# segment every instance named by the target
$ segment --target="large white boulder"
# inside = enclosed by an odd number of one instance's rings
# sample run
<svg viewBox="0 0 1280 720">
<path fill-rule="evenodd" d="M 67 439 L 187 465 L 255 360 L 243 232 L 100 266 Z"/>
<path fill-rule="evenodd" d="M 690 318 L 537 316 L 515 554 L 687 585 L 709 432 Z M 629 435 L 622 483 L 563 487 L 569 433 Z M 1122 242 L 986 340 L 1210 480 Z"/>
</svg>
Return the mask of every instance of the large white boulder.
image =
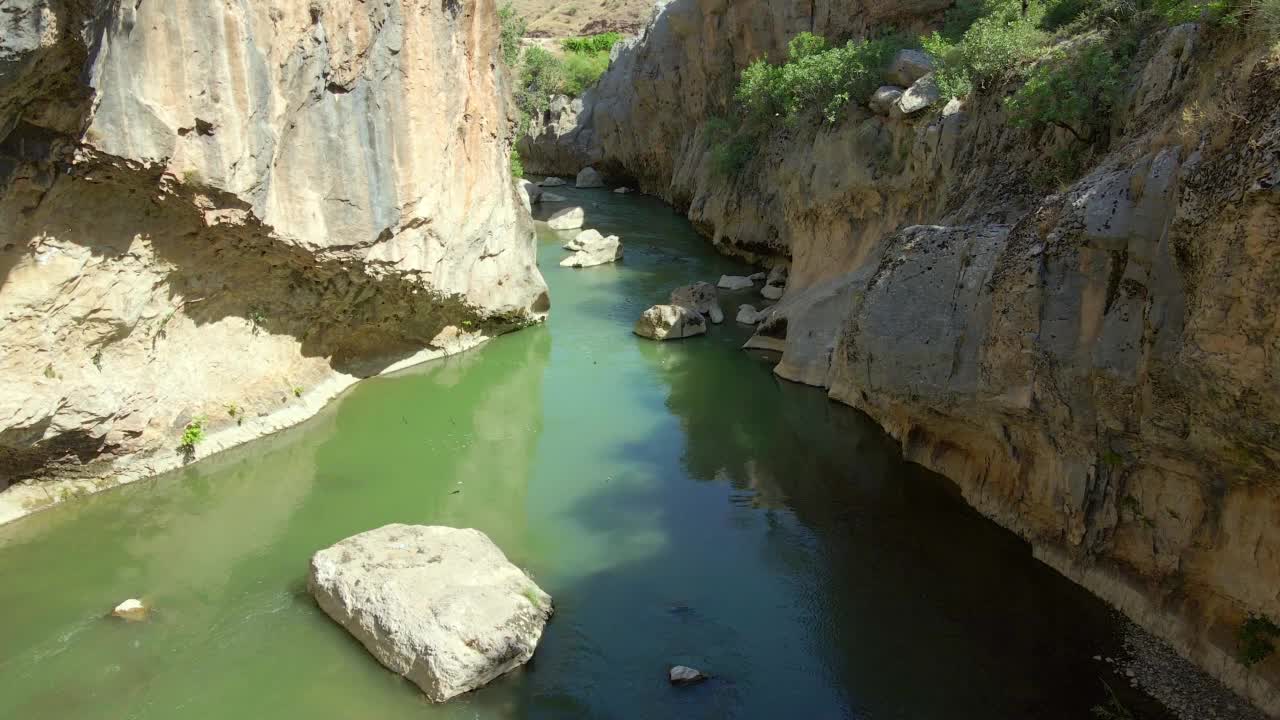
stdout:
<svg viewBox="0 0 1280 720">
<path fill-rule="evenodd" d="M 599 172 L 593 168 L 588 167 L 581 170 L 577 176 L 576 183 L 576 188 L 600 188 L 605 186 L 603 179 Z"/>
<path fill-rule="evenodd" d="M 482 686 L 530 660 L 553 608 L 551 600 L 524 572 L 508 561 L 503 552 L 478 530 L 394 524 L 353 536 L 313 555 L 307 586 L 322 610 L 359 640 L 383 665 L 418 685 L 430 700 L 440 702 Z"/>
<path fill-rule="evenodd" d="M 571 230 L 580 228 L 584 225 L 585 215 L 583 208 L 574 206 L 558 211 L 551 216 L 547 222 L 549 227 L 554 230 Z"/>
<path fill-rule="evenodd" d="M 718 294 L 716 287 L 706 282 L 698 282 L 691 285 L 681 287 L 672 291 L 669 300 L 670 304 L 689 308 L 710 319 L 714 324 L 722 323 L 724 318 L 723 311 L 719 303 Z"/>
<path fill-rule="evenodd" d="M 622 259 L 623 255 L 622 244 L 618 236 L 601 237 L 597 231 L 587 231 L 570 243 L 577 245 L 575 252 L 559 264 L 563 267 L 587 268 L 612 263 Z M 577 242 L 588 233 L 592 234 L 586 242 Z"/>
<path fill-rule="evenodd" d="M 729 290 L 740 290 L 754 287 L 754 282 L 750 277 L 744 276 L 740 276 L 722 275 L 717 284 L 717 288 Z"/>
<path fill-rule="evenodd" d="M 661 341 L 680 339 L 705 334 L 707 330 L 706 321 L 701 314 L 689 308 L 676 305 L 656 305 L 645 311 L 634 327 L 633 332 L 639 336 Z"/>
<path fill-rule="evenodd" d="M 588 229 L 580 232 L 572 239 L 569 240 L 562 245 L 563 248 L 570 251 L 578 251 L 589 245 L 597 244 L 603 241 L 604 237 L 599 231 L 592 229 Z"/>
</svg>

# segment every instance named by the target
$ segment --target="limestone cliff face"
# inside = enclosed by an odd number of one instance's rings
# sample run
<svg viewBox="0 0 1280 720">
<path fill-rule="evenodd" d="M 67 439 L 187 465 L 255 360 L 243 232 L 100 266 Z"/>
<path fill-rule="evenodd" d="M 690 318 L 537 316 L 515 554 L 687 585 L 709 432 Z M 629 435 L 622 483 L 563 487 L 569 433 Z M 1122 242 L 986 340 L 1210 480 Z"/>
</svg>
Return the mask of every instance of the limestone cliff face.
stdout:
<svg viewBox="0 0 1280 720">
<path fill-rule="evenodd" d="M 497 56 L 497 19 L 493 0 L 442 3 L 424 0 L 237 2 L 102 0 L 11 0 L 0 7 L 0 381 L 0 488 L 28 478 L 87 478 L 71 485 L 23 484 L 0 495 L 0 522 L 46 499 L 154 473 L 192 458 L 177 447 L 186 423 L 204 417 L 208 439 L 194 448 L 196 457 L 298 421 L 356 379 L 473 345 L 486 337 L 542 319 L 550 304 L 536 264 L 531 223 L 511 189 L 508 166 L 510 117 Z"/>
<path fill-rule="evenodd" d="M 899 439 L 907 457 L 953 478 L 971 504 L 1029 540 L 1040 558 L 1105 598 L 1272 714 L 1280 714 L 1280 657 L 1247 669 L 1236 661 L 1236 631 L 1249 612 L 1280 619 L 1280 330 L 1280 60 L 1262 45 L 1184 24 L 1147 39 L 1131 71 L 1129 92 L 1113 123 L 1109 151 L 1066 185 L 1043 182 L 1043 171 L 1056 153 L 1073 147 L 1061 133 L 1012 129 L 998 97 L 951 104 L 912 119 L 893 120 L 856 105 L 836 126 L 779 129 L 741 175 L 727 180 L 713 171 L 702 122 L 725 109 L 734 77 L 755 56 L 781 57 L 786 40 L 801 29 L 844 38 L 882 21 L 878 4 L 854 0 L 818 4 L 675 0 L 659 14 L 637 46 L 622 49 L 600 88 L 526 140 L 529 169 L 562 173 L 588 161 L 675 203 L 724 251 L 791 266 L 791 283 L 775 314 L 749 345 L 781 350 L 780 376 L 829 388 L 832 397 L 865 410 Z M 939 3 L 896 4 L 898 27 L 929 23 Z"/>
</svg>

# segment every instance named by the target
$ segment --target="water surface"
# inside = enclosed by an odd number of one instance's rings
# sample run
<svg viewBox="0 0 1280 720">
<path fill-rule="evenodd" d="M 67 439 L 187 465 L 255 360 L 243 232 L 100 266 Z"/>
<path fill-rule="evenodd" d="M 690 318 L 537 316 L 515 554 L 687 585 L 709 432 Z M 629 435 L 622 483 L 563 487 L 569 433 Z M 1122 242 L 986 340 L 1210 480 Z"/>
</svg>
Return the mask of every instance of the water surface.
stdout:
<svg viewBox="0 0 1280 720">
<path fill-rule="evenodd" d="M 1091 657 L 1116 653 L 1116 619 L 1101 603 L 1032 559 L 1026 545 L 968 509 L 943 479 L 901 462 L 892 445 L 865 416 L 827 401 L 822 392 L 774 379 L 769 359 L 738 350 L 749 331 L 729 323 L 707 337 L 660 345 L 630 335 L 635 317 L 677 285 L 750 269 L 712 254 L 684 220 L 652 198 L 560 189 L 587 206 L 589 226 L 624 237 L 627 257 L 621 265 L 583 270 L 560 269 L 561 239 L 542 228 L 541 259 L 555 302 L 549 324 L 496 340 L 478 351 L 361 384 L 307 424 L 168 475 L 61 506 L 0 529 L 0 718 L 114 719 L 760 718 L 1086 718 L 1106 697 L 1104 679 L 1147 718 L 1157 717 Z M 386 671 L 315 607 L 303 588 L 309 555 L 343 537 L 391 522 L 472 526 L 484 530 L 555 599 L 557 612 L 530 666 L 444 706 L 428 705 L 411 685 Z M 157 608 L 152 622 L 134 625 L 103 617 L 118 601 L 141 595 Z M 703 668 L 716 678 L 692 689 L 668 687 L 664 671 L 675 662 Z M 725 294 L 726 315 L 756 298 L 748 291 Z"/>
</svg>

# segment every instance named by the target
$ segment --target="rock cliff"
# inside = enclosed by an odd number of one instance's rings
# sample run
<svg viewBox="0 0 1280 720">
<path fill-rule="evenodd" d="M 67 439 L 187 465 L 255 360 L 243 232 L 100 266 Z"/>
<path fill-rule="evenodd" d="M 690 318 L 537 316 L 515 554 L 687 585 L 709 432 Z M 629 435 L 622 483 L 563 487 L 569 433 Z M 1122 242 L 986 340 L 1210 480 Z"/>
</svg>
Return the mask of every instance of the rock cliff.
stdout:
<svg viewBox="0 0 1280 720">
<path fill-rule="evenodd" d="M 970 503 L 1029 541 L 1037 556 L 1107 600 L 1271 714 L 1280 715 L 1280 657 L 1247 668 L 1238 661 L 1237 633 L 1250 613 L 1280 619 L 1280 336 L 1276 298 L 1280 282 L 1280 58 L 1262 42 L 1186 24 L 1146 37 L 1127 75 L 1129 85 L 1112 121 L 1107 149 L 1066 182 L 1044 179 L 1052 159 L 1072 147 L 1065 132 L 1013 128 L 998 92 L 904 118 L 881 117 L 859 102 L 833 125 L 779 128 L 740 173 L 727 179 L 713 168 L 705 121 L 726 112 L 737 75 L 756 57 L 781 58 L 789 38 L 802 30 L 845 39 L 883 24 L 927 28 L 947 2 L 880 3 L 863 0 L 782 3 L 676 0 L 664 6 L 638 43 L 618 50 L 607 76 L 576 107 L 562 102 L 523 143 L 528 169 L 565 174 L 587 163 L 676 204 L 721 250 L 791 269 L 786 295 L 749 345 L 783 352 L 776 372 L 786 378 L 829 388 L 832 397 L 866 411 L 899 440 L 907 457 L 952 478 Z"/>
<path fill-rule="evenodd" d="M 0 522 L 60 497 L 146 476 L 303 419 L 356 379 L 469 347 L 492 335 L 539 321 L 550 307 L 545 285 L 536 267 L 532 226 L 509 180 L 510 95 L 497 56 L 498 26 L 494 0 L 460 2 L 319 0 L 275 3 L 111 0 L 12 0 L 0 6 L 0 370 L 0 491 Z M 185 429 L 196 426 L 199 442 L 179 448 Z"/>
</svg>

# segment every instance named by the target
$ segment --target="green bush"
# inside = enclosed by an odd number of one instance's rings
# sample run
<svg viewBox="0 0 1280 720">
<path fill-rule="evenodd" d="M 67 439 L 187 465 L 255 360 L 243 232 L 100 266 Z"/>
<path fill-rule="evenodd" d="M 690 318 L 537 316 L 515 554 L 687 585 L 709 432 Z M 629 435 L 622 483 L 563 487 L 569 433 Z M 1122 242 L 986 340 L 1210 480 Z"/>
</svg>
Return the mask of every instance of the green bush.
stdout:
<svg viewBox="0 0 1280 720">
<path fill-rule="evenodd" d="M 500 8 L 498 13 L 500 22 L 500 47 L 503 60 L 508 66 L 514 67 L 520 59 L 520 43 L 527 29 L 527 20 L 518 13 L 512 4 L 508 3 Z"/>
<path fill-rule="evenodd" d="M 622 40 L 622 34 L 615 32 L 609 32 L 580 38 L 568 38 L 561 41 L 561 47 L 567 53 L 589 54 L 601 52 L 609 53 L 616 44 Z"/>
<path fill-rule="evenodd" d="M 605 51 L 588 53 L 568 53 L 564 60 L 566 79 L 561 89 L 562 93 L 572 97 L 580 96 L 585 90 L 594 85 L 609 67 L 610 58 L 609 53 Z"/>
<path fill-rule="evenodd" d="M 967 29 L 958 41 L 952 41 L 939 32 L 922 39 L 921 44 L 933 58 L 937 67 L 935 78 L 944 97 L 956 97 L 965 95 L 973 89 L 986 90 L 1016 77 L 1027 62 L 1042 54 L 1049 37 L 1039 26 L 1043 8 L 1034 4 L 1036 11 L 1025 14 L 1001 10 L 979 18 Z"/>
<path fill-rule="evenodd" d="M 559 92 L 566 82 L 566 72 L 564 62 L 543 48 L 531 47 L 525 51 L 520 76 L 520 83 L 516 93 L 517 104 L 527 116 L 540 116 L 548 109 L 551 96 Z"/>
<path fill-rule="evenodd" d="M 205 439 L 205 428 L 206 418 L 203 416 L 199 416 L 190 421 L 184 428 L 184 431 L 180 441 L 180 448 L 186 451 L 194 451 L 195 447 Z"/>
<path fill-rule="evenodd" d="M 1280 0 L 1253 0 L 1252 9 L 1254 20 L 1259 27 L 1268 37 L 1272 42 L 1280 42 Z"/>
<path fill-rule="evenodd" d="M 513 147 L 511 151 L 510 158 L 511 173 L 513 177 L 518 179 L 524 177 L 524 170 L 521 158 L 517 149 Z"/>
<path fill-rule="evenodd" d="M 824 38 L 810 33 L 801 33 L 789 42 L 787 62 L 776 66 L 761 58 L 743 71 L 735 96 L 751 120 L 768 124 L 779 116 L 791 120 L 809 111 L 819 111 L 826 122 L 835 122 L 843 108 L 854 98 L 867 98 L 883 81 L 883 72 L 894 52 L 907 45 L 899 36 L 850 42 L 843 46 L 828 48 Z"/>
<path fill-rule="evenodd" d="M 1106 130 L 1106 126 L 1122 85 L 1122 66 L 1116 62 L 1112 52 L 1100 42 L 1095 42 L 1069 52 L 1060 49 L 1034 70 L 1023 86 L 1005 101 L 1013 124 L 1024 127 L 1051 125 L 1065 129 L 1082 142 L 1090 142 Z"/>
</svg>

